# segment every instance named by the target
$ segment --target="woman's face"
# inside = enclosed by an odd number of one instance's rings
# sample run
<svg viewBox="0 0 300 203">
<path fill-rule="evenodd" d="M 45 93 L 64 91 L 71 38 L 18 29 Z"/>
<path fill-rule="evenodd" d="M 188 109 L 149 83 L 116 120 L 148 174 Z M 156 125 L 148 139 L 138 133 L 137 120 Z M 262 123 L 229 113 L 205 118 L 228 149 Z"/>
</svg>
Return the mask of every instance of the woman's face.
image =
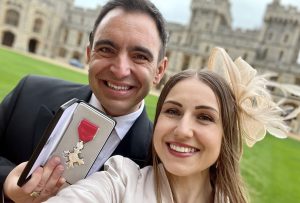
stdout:
<svg viewBox="0 0 300 203">
<path fill-rule="evenodd" d="M 207 85 L 195 78 L 188 78 L 176 84 L 167 96 L 163 104 L 154 132 L 154 147 L 160 159 L 168 172 L 174 175 L 179 176 L 200 175 L 204 172 L 208 174 L 209 167 L 215 163 L 218 157 L 220 152 L 222 136 L 223 132 L 218 101 L 213 91 Z"/>
</svg>

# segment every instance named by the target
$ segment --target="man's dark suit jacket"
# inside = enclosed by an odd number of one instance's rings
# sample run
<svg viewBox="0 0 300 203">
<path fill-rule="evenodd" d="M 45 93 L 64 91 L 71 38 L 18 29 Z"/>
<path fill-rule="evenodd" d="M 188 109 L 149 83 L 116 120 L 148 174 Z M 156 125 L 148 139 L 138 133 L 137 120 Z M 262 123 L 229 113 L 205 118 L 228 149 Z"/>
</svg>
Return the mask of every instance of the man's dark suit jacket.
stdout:
<svg viewBox="0 0 300 203">
<path fill-rule="evenodd" d="M 73 98 L 77 98 L 88 102 L 91 96 L 92 92 L 88 85 L 77 84 L 68 82 L 62 80 L 36 76 L 28 76 L 21 80 L 14 90 L 3 100 L 0 106 L 0 192 L 2 189 L 4 181 L 9 172 L 17 165 L 29 159 L 35 147 L 38 143 L 44 131 L 54 114 L 62 104 Z M 142 113 L 135 122 L 118 146 L 112 155 L 121 155 L 130 158 L 142 167 L 148 158 L 148 151 L 152 135 L 152 122 L 148 119 L 145 108 Z"/>
</svg>

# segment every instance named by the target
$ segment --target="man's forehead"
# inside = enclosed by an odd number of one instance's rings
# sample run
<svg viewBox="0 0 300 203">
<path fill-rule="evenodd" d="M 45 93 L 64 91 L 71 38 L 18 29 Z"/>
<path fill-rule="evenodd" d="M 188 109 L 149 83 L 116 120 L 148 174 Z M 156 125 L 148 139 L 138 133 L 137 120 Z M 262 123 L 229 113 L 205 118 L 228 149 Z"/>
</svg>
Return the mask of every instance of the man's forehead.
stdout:
<svg viewBox="0 0 300 203">
<path fill-rule="evenodd" d="M 105 15 L 101 21 L 98 26 L 98 28 L 100 24 L 104 24 L 111 20 L 113 18 L 122 16 L 125 17 L 133 17 L 136 21 L 137 23 L 139 20 L 143 20 L 144 21 L 148 19 L 150 21 L 154 24 L 155 24 L 155 20 L 146 12 L 141 11 L 137 10 L 126 10 L 122 8 L 118 7 L 115 8 L 111 10 Z M 138 15 L 138 19 L 137 17 Z"/>
<path fill-rule="evenodd" d="M 128 35 L 122 37 L 132 37 L 130 38 L 141 37 L 141 42 L 139 43 L 144 43 L 142 39 L 146 39 L 151 40 L 146 43 L 151 43 L 155 42 L 159 43 L 158 46 L 162 45 L 161 44 L 159 33 L 156 27 L 155 21 L 148 14 L 142 13 L 138 11 L 125 11 L 120 8 L 115 8 L 108 12 L 99 24 L 97 28 L 94 36 L 96 41 L 100 38 L 105 38 L 109 39 L 115 36 L 122 35 Z"/>
</svg>

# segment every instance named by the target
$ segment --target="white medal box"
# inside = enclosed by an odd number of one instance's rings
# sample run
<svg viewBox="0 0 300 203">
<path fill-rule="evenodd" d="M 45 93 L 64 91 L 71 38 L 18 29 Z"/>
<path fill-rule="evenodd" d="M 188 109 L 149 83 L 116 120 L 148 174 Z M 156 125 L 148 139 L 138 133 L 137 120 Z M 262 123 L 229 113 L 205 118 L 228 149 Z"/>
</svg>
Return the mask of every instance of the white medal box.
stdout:
<svg viewBox="0 0 300 203">
<path fill-rule="evenodd" d="M 26 166 L 18 181 L 18 185 L 21 186 L 26 183 L 35 169 L 39 166 L 43 166 L 49 158 L 55 155 L 60 157 L 65 167 L 65 170 L 62 176 L 65 178 L 68 184 L 73 184 L 79 180 L 86 177 L 94 162 L 101 151 L 116 124 L 115 120 L 85 102 L 81 101 L 77 99 L 73 99 L 62 106 L 50 123 L 45 131 L 43 136 L 40 142 Z"/>
</svg>

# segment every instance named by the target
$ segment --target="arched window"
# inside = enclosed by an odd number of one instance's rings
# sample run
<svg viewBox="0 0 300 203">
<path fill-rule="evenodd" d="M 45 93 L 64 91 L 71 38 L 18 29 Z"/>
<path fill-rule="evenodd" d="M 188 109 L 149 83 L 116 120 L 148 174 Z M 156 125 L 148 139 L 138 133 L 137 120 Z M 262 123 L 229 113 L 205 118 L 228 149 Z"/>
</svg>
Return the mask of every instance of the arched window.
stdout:
<svg viewBox="0 0 300 203">
<path fill-rule="evenodd" d="M 202 70 L 204 68 L 205 68 L 207 64 L 206 65 L 207 61 L 206 59 L 202 59 L 201 62 L 200 66 Z"/>
<path fill-rule="evenodd" d="M 296 77 L 295 80 L 295 85 L 296 85 L 300 86 L 300 77 Z"/>
<path fill-rule="evenodd" d="M 72 58 L 79 60 L 80 60 L 81 55 L 78 51 L 74 51 L 73 54 Z"/>
<path fill-rule="evenodd" d="M 2 40 L 2 44 L 6 46 L 12 47 L 15 39 L 15 35 L 11 32 L 9 31 L 5 31 L 3 34 Z"/>
<path fill-rule="evenodd" d="M 207 54 L 210 50 L 210 47 L 208 46 L 206 46 L 205 51 Z"/>
<path fill-rule="evenodd" d="M 287 43 L 289 39 L 289 35 L 287 33 L 284 37 L 284 43 Z"/>
<path fill-rule="evenodd" d="M 69 31 L 66 29 L 64 33 L 64 42 L 67 42 L 68 36 L 69 35 Z"/>
<path fill-rule="evenodd" d="M 82 32 L 79 32 L 77 38 L 77 45 L 80 46 L 82 42 L 83 34 Z"/>
<path fill-rule="evenodd" d="M 282 51 L 280 51 L 278 60 L 281 61 L 283 57 L 284 52 Z"/>
<path fill-rule="evenodd" d="M 263 60 L 267 58 L 268 53 L 268 49 L 266 49 L 262 52 L 261 59 L 263 59 Z"/>
<path fill-rule="evenodd" d="M 190 62 L 190 56 L 186 55 L 185 55 L 183 59 L 183 61 L 181 70 L 185 70 L 189 68 L 188 67 Z"/>
<path fill-rule="evenodd" d="M 39 18 L 37 19 L 35 19 L 33 28 L 33 32 L 40 33 L 42 29 L 43 23 L 43 21 Z"/>
<path fill-rule="evenodd" d="M 20 14 L 17 11 L 13 10 L 7 10 L 6 12 L 5 19 L 5 23 L 11 25 L 15 26 L 17 27 L 19 23 Z"/>
<path fill-rule="evenodd" d="M 36 53 L 38 45 L 38 41 L 35 39 L 30 39 L 28 45 L 28 51 L 32 53 Z"/>
<path fill-rule="evenodd" d="M 272 40 L 273 38 L 273 33 L 269 33 L 268 36 L 268 40 Z"/>
<path fill-rule="evenodd" d="M 58 56 L 59 55 L 61 57 L 65 57 L 67 53 L 65 52 L 67 52 L 66 49 L 65 49 L 61 47 L 59 50 Z"/>
<path fill-rule="evenodd" d="M 167 51 L 166 53 L 166 57 L 169 58 L 170 58 L 170 53 L 171 55 L 170 51 Z"/>
</svg>

